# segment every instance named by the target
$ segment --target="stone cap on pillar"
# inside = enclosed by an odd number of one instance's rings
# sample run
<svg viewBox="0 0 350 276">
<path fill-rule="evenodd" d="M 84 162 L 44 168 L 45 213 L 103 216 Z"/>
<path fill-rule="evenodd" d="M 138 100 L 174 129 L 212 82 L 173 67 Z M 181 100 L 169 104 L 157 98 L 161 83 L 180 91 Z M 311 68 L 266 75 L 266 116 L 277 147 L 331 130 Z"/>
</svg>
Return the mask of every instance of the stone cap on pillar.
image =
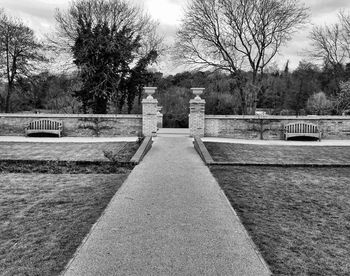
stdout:
<svg viewBox="0 0 350 276">
<path fill-rule="evenodd" d="M 191 88 L 192 91 L 194 95 L 195 95 L 197 96 L 193 99 L 198 101 L 202 100 L 200 96 L 203 92 L 205 89 L 206 88 Z"/>
<path fill-rule="evenodd" d="M 144 90 L 147 95 L 148 95 L 146 99 L 150 99 L 148 100 L 154 99 L 152 95 L 156 92 L 157 87 L 144 87 Z"/>
</svg>

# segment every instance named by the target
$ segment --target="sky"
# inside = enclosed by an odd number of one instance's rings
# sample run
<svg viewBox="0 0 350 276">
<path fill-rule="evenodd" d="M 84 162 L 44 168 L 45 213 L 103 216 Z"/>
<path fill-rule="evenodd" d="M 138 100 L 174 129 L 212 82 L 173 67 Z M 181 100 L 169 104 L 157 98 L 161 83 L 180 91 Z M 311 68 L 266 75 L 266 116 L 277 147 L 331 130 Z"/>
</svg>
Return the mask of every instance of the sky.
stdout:
<svg viewBox="0 0 350 276">
<path fill-rule="evenodd" d="M 337 22 L 337 15 L 340 10 L 350 12 L 350 0 L 299 0 L 310 8 L 310 23 L 294 35 L 291 41 L 280 50 L 280 54 L 275 58 L 275 62 L 281 69 L 288 59 L 290 62 L 290 68 L 296 68 L 301 60 L 310 60 L 305 54 L 305 50 L 310 48 L 310 41 L 308 37 L 313 25 L 323 25 Z M 27 25 L 33 29 L 39 37 L 54 30 L 55 23 L 54 16 L 56 9 L 64 10 L 69 6 L 70 0 L 0 0 L 0 8 L 4 8 L 8 14 L 21 18 Z M 165 41 L 170 44 L 174 41 L 176 31 L 180 24 L 186 4 L 188 0 L 129 0 L 141 5 L 153 18 L 159 22 L 159 31 L 165 37 Z M 186 67 L 176 68 L 168 58 L 164 58 L 158 65 L 158 69 L 166 74 L 174 74 L 186 69 Z"/>
</svg>

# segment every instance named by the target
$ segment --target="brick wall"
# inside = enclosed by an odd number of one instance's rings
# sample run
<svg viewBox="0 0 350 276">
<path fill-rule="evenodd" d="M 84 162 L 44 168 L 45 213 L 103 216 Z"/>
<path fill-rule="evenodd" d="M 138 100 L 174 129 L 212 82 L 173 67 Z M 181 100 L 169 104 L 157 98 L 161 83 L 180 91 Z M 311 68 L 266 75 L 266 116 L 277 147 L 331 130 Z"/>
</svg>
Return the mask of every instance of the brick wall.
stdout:
<svg viewBox="0 0 350 276">
<path fill-rule="evenodd" d="M 350 139 L 350 116 L 304 116 L 302 117 L 288 116 L 233 116 L 205 115 L 205 136 L 212 137 L 227 137 L 241 139 L 258 139 L 262 138 L 268 140 L 278 140 L 283 139 L 283 127 L 286 123 L 301 121 L 310 122 L 318 125 L 322 133 L 322 139 Z"/>
<path fill-rule="evenodd" d="M 142 102 L 142 132 L 144 136 L 156 136 L 157 130 L 157 108 L 158 102 L 157 100 L 150 97 L 151 98 L 144 99 Z"/>
<path fill-rule="evenodd" d="M 204 126 L 205 124 L 205 101 L 203 100 L 191 100 L 190 103 L 190 112 L 189 121 L 190 135 L 193 137 L 197 136 L 202 137 L 204 136 L 205 130 Z"/>
<path fill-rule="evenodd" d="M 100 136 L 104 137 L 125 136 L 138 136 L 142 130 L 142 115 L 89 115 L 78 114 L 80 115 L 72 114 L 0 114 L 0 136 L 21 136 L 25 135 L 24 129 L 31 121 L 44 118 L 63 121 L 63 136 L 83 136 L 96 136 L 98 131 Z"/>
</svg>

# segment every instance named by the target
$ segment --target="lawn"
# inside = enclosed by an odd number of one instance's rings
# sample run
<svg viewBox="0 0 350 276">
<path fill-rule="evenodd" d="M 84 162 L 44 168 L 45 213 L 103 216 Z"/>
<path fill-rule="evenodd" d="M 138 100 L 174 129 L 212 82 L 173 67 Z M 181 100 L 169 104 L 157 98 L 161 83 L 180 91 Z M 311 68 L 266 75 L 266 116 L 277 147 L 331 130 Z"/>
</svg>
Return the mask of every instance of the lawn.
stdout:
<svg viewBox="0 0 350 276">
<path fill-rule="evenodd" d="M 133 165 L 121 166 L 121 162 L 128 162 L 137 150 L 139 143 L 53 143 L 0 143 L 0 275 L 58 275 L 73 255 L 77 248 L 131 171 Z M 105 157 L 107 151 L 117 162 L 111 162 Z"/>
<path fill-rule="evenodd" d="M 0 160 L 51 160 L 74 161 L 109 161 L 103 154 L 107 151 L 116 153 L 125 161 L 129 161 L 140 145 L 136 142 L 123 142 L 89 143 L 32 143 L 10 142 L 2 142 L 0 145 Z"/>
<path fill-rule="evenodd" d="M 115 193 L 127 177 L 129 170 L 123 169 L 120 174 L 99 175 L 91 174 L 87 175 L 83 174 L 0 174 L 0 275 L 58 275 L 72 256 L 86 234 L 99 217 Z"/>
<path fill-rule="evenodd" d="M 275 167 L 266 167 L 212 166 L 211 170 L 257 246 L 270 267 L 274 275 L 350 275 L 350 168 L 311 168 L 295 167 L 291 168 Z M 329 152 L 328 156 L 336 156 L 325 148 L 317 148 L 322 152 Z M 297 160 L 299 156 L 292 156 L 291 160 Z M 345 156 L 340 152 L 340 159 Z M 269 154 L 266 159 L 270 160 L 271 156 Z M 282 154 L 284 150 L 278 149 Z M 286 152 L 290 151 L 287 147 Z"/>
<path fill-rule="evenodd" d="M 322 163 L 339 164 L 350 163 L 350 147 L 341 147 L 329 146 L 325 147 L 315 146 L 287 146 L 265 145 L 233 144 L 235 143 L 221 143 L 205 142 L 205 145 L 215 162 L 227 162 L 250 163 L 277 164 L 288 163 L 310 164 L 311 163 Z"/>
</svg>

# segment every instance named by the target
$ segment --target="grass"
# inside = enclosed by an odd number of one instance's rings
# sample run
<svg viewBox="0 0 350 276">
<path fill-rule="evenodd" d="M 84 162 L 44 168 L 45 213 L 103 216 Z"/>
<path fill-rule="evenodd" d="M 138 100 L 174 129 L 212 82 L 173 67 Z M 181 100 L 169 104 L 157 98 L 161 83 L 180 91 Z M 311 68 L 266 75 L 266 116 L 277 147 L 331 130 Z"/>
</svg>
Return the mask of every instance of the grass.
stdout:
<svg viewBox="0 0 350 276">
<path fill-rule="evenodd" d="M 117 153 L 120 157 L 121 161 L 129 161 L 140 145 L 136 142 L 119 142 L 97 143 L 32 143 L 10 142 L 2 142 L 0 145 L 0 160 L 52 160 L 75 161 L 108 161 L 104 154 L 106 151 Z"/>
<path fill-rule="evenodd" d="M 337 147 L 331 146 L 327 147 L 313 146 L 297 146 L 255 145 L 243 144 L 221 143 L 206 142 L 205 145 L 215 162 L 221 162 L 259 163 L 269 164 L 284 163 L 299 163 L 303 164 L 316 163 L 343 164 L 345 163 L 350 164 L 350 147 Z"/>
<path fill-rule="evenodd" d="M 58 275 L 73 255 L 75 251 L 130 172 L 133 166 L 127 163 L 138 149 L 139 143 L 129 143 L 0 143 L 0 275 Z M 108 156 L 113 156 L 114 162 L 109 161 Z"/>
<path fill-rule="evenodd" d="M 211 170 L 257 246 L 270 267 L 274 275 L 350 275 L 350 170 L 346 168 L 310 168 L 252 167 L 240 167 L 214 166 Z"/>
<path fill-rule="evenodd" d="M 124 173 L 107 175 L 81 174 L 72 175 L 68 174 L 0 174 L 0 275 L 58 275 L 72 256 L 91 227 L 100 216 L 112 197 L 124 181 L 130 171 L 125 169 Z"/>
</svg>

